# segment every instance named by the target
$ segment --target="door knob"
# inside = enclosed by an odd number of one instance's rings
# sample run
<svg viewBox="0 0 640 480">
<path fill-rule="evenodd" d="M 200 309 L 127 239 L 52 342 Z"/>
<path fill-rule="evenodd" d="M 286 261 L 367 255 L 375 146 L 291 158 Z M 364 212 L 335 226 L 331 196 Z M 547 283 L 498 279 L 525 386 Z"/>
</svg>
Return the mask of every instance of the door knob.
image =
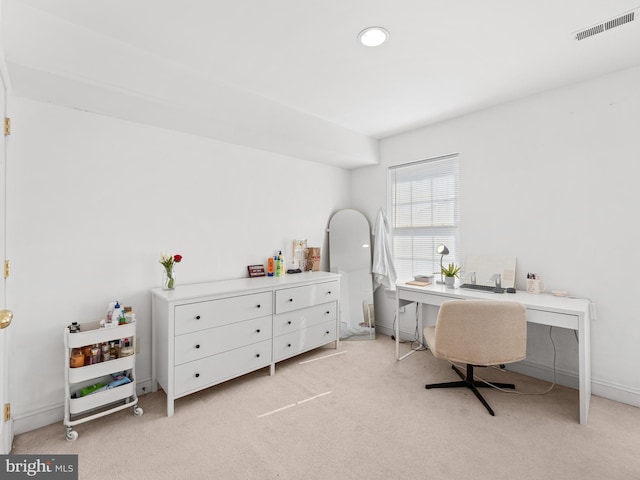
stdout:
<svg viewBox="0 0 640 480">
<path fill-rule="evenodd" d="M 11 324 L 13 318 L 13 314 L 12 311 L 8 310 L 0 310 L 0 329 L 3 329 L 7 327 Z"/>
</svg>

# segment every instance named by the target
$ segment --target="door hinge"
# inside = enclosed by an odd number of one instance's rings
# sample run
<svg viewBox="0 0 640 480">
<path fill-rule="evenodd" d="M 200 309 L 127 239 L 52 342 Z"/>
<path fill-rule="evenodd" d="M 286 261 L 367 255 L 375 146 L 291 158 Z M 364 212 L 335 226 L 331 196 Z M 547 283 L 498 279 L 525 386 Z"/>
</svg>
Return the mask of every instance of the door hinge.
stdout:
<svg viewBox="0 0 640 480">
<path fill-rule="evenodd" d="M 5 117 L 4 122 L 4 132 L 5 136 L 7 136 L 11 134 L 11 120 L 9 117 Z"/>
<path fill-rule="evenodd" d="M 10 262 L 9 260 L 5 260 L 4 265 L 4 278 L 7 279 L 10 275 Z"/>
<path fill-rule="evenodd" d="M 8 403 L 4 405 L 4 421 L 8 421 L 10 420 L 11 412 L 11 407 L 10 403 Z"/>
</svg>

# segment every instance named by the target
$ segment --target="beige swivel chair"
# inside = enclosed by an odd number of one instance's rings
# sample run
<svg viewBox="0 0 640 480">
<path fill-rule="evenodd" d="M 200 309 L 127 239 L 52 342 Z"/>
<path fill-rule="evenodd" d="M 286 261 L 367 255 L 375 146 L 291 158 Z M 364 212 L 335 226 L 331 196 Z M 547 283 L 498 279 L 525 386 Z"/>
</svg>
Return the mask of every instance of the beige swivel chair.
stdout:
<svg viewBox="0 0 640 480">
<path fill-rule="evenodd" d="M 425 385 L 427 389 L 436 388 L 469 387 L 493 417 L 495 413 L 476 388 L 489 386 L 482 382 L 474 380 L 474 366 L 486 366 L 506 364 L 521 360 L 526 357 L 526 310 L 522 304 L 511 301 L 475 300 L 452 300 L 441 304 L 435 327 L 424 328 L 424 337 L 429 348 L 435 357 L 450 360 L 453 369 L 463 381 Z M 453 363 L 466 363 L 466 377 Z M 514 384 L 492 383 L 498 388 L 515 388 Z"/>
</svg>

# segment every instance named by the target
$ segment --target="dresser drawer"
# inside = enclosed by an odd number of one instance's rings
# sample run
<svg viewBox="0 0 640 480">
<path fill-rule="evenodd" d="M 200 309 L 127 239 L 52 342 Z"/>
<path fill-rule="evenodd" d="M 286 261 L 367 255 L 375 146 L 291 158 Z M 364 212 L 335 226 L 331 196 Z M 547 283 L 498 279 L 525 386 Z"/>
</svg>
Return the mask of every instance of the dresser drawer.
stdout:
<svg viewBox="0 0 640 480">
<path fill-rule="evenodd" d="M 246 373 L 253 371 L 271 364 L 271 341 L 268 340 L 229 351 L 184 364 L 175 367 L 175 373 L 174 396 L 178 397 L 216 384 Z"/>
<path fill-rule="evenodd" d="M 273 324 L 274 336 L 278 336 L 332 320 L 335 324 L 337 317 L 337 301 L 327 303 L 293 311 L 275 315 L 273 319 Z"/>
<path fill-rule="evenodd" d="M 236 296 L 222 299 L 175 306 L 175 334 L 179 335 L 191 332 L 224 325 L 272 314 L 272 292 L 264 292 L 264 293 Z"/>
<path fill-rule="evenodd" d="M 178 365 L 237 348 L 272 339 L 272 316 L 268 316 L 208 329 L 185 334 L 175 337 L 175 364 Z"/>
<path fill-rule="evenodd" d="M 277 362 L 289 357 L 331 342 L 337 340 L 336 321 L 329 321 L 324 323 L 290 333 L 274 338 L 274 361 Z"/>
<path fill-rule="evenodd" d="M 339 298 L 340 290 L 339 281 L 333 281 L 316 284 L 277 290 L 275 293 L 275 314 L 291 311 L 302 308 L 337 300 Z"/>
</svg>

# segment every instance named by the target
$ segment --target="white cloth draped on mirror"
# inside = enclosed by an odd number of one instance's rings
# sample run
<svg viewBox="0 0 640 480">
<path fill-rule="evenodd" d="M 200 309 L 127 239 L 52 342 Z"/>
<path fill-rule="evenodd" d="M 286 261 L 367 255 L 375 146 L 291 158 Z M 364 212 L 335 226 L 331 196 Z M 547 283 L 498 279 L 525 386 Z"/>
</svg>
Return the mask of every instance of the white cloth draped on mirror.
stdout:
<svg viewBox="0 0 640 480">
<path fill-rule="evenodd" d="M 372 270 L 373 276 L 373 288 L 376 289 L 381 285 L 392 291 L 395 290 L 395 285 L 397 280 L 397 276 L 393 262 L 390 237 L 391 231 L 389 222 L 382 209 L 379 209 L 373 234 L 374 236 L 374 243 L 373 266 Z"/>
</svg>

